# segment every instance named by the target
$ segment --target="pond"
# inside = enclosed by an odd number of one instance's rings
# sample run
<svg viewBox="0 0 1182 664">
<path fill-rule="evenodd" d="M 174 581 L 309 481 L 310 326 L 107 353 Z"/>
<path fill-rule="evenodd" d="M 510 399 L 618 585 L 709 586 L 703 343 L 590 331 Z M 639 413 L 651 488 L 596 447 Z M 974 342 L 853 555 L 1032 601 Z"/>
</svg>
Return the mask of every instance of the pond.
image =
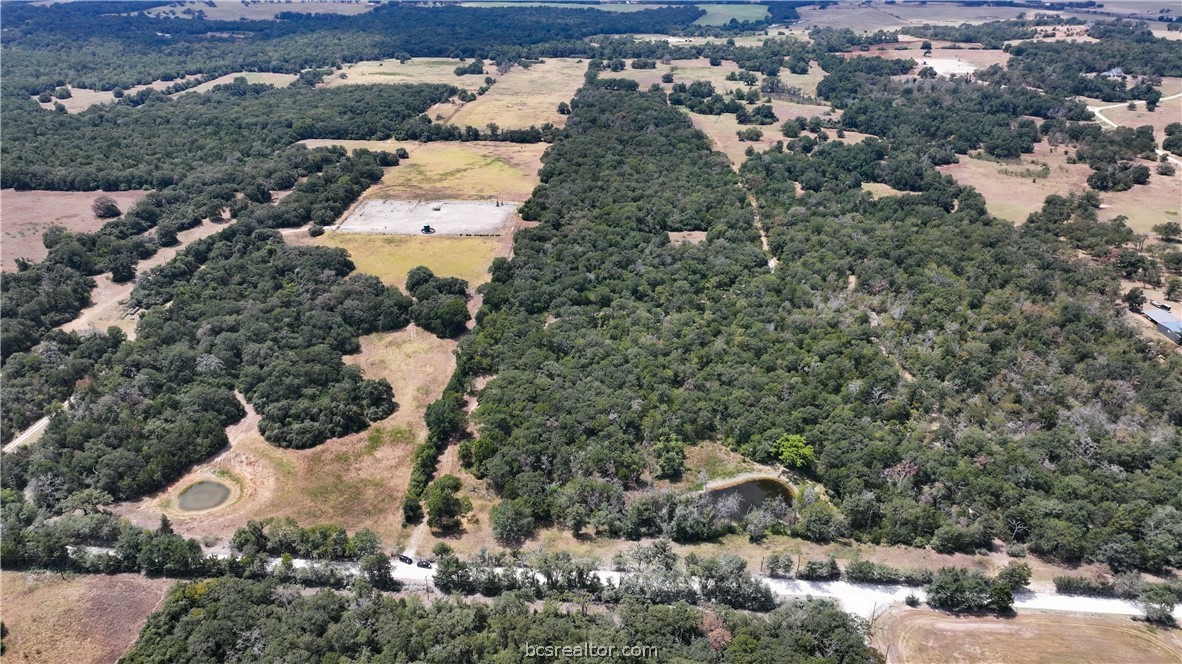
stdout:
<svg viewBox="0 0 1182 664">
<path fill-rule="evenodd" d="M 731 486 L 710 491 L 710 495 L 717 500 L 721 500 L 733 495 L 738 496 L 739 502 L 738 514 L 742 515 L 747 513 L 750 509 L 761 506 L 767 498 L 782 497 L 786 504 L 791 505 L 793 501 L 793 493 L 791 489 L 786 483 L 774 479 L 764 478 L 747 481 Z"/>
<path fill-rule="evenodd" d="M 224 503 L 230 496 L 230 489 L 226 485 L 212 481 L 200 481 L 186 488 L 178 497 L 178 508 L 185 511 L 197 511 L 211 509 Z"/>
</svg>

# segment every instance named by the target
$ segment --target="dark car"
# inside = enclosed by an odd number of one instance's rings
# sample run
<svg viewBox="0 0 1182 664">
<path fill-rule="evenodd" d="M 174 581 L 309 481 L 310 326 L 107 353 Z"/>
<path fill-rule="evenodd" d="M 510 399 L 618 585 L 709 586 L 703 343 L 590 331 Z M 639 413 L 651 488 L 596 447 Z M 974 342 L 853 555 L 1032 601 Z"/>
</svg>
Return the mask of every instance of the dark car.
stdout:
<svg viewBox="0 0 1182 664">
<path fill-rule="evenodd" d="M 398 555 L 397 557 L 400 562 L 404 564 L 410 565 L 414 563 L 413 559 L 407 556 L 403 555 Z"/>
<path fill-rule="evenodd" d="M 425 560 L 421 560 L 416 563 L 417 567 L 430 569 L 432 566 L 431 562 Z"/>
</svg>

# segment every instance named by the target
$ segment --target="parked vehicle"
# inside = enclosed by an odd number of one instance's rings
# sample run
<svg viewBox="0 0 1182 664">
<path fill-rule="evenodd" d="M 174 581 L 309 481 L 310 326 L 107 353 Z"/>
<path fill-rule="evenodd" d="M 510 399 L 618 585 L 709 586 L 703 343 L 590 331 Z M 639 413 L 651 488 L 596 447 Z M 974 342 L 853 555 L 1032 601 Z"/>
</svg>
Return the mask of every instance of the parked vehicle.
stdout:
<svg viewBox="0 0 1182 664">
<path fill-rule="evenodd" d="M 1170 311 L 1173 309 L 1170 305 L 1154 300 L 1150 300 L 1150 304 L 1155 307 L 1163 310 Z"/>
<path fill-rule="evenodd" d="M 423 560 L 419 560 L 416 565 L 421 568 L 429 569 L 433 566 L 429 561 Z"/>
<path fill-rule="evenodd" d="M 404 564 L 410 565 L 414 563 L 413 559 L 405 555 L 398 555 L 397 557 L 400 562 Z"/>
</svg>

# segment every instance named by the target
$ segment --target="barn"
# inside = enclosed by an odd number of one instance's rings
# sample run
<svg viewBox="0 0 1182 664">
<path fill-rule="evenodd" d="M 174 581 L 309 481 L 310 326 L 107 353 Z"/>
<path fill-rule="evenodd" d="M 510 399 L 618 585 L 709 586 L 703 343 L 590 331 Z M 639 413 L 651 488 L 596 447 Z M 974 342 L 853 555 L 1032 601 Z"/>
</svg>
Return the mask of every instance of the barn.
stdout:
<svg viewBox="0 0 1182 664">
<path fill-rule="evenodd" d="M 1182 322 L 1173 314 L 1164 310 L 1151 306 L 1147 306 L 1142 308 L 1143 315 L 1155 324 L 1159 332 L 1176 343 L 1182 343 Z"/>
</svg>

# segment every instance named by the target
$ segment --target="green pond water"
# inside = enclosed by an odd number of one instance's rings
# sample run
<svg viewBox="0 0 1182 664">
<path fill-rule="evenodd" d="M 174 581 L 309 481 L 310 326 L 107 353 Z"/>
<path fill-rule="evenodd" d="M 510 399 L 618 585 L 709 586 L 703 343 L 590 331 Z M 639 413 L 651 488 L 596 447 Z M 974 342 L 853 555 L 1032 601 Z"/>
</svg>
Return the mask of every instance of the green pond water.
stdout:
<svg viewBox="0 0 1182 664">
<path fill-rule="evenodd" d="M 210 509 L 224 503 L 230 495 L 230 489 L 222 483 L 211 481 L 200 481 L 186 488 L 178 497 L 178 508 L 185 511 L 196 511 Z"/>
</svg>

